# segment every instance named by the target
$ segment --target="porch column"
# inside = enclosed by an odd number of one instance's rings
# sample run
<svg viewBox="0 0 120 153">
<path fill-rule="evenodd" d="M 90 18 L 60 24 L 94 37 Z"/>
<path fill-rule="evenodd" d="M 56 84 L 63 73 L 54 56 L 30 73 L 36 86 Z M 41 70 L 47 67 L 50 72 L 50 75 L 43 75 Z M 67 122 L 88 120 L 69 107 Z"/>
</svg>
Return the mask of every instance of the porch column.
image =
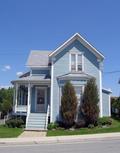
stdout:
<svg viewBox="0 0 120 153">
<path fill-rule="evenodd" d="M 15 86 L 15 94 L 14 92 L 15 96 L 15 111 L 16 113 L 16 109 L 18 104 L 18 83 L 16 83 Z"/>
<path fill-rule="evenodd" d="M 30 99 L 31 101 L 30 97 L 31 85 L 29 82 L 28 87 L 28 94 L 27 107 L 28 111 L 27 112 L 29 116 L 30 113 L 30 106 L 31 104 Z"/>
</svg>

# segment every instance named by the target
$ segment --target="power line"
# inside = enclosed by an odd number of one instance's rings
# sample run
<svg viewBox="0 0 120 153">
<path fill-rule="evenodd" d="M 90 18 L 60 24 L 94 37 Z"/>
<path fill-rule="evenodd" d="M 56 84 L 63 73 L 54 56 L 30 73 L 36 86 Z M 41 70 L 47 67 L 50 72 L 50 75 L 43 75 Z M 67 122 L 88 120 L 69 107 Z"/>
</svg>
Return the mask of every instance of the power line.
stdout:
<svg viewBox="0 0 120 153">
<path fill-rule="evenodd" d="M 104 72 L 102 73 L 109 74 L 120 73 L 120 70 L 117 70 L 113 71 Z"/>
</svg>

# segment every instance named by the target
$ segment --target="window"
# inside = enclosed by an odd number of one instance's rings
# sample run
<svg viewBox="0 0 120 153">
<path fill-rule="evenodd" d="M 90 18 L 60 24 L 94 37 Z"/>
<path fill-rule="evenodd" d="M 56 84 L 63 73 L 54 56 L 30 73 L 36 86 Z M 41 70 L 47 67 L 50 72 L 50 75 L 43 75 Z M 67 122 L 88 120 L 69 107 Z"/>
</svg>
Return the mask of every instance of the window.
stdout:
<svg viewBox="0 0 120 153">
<path fill-rule="evenodd" d="M 76 55 L 75 54 L 71 54 L 71 71 L 75 71 L 76 69 Z"/>
<path fill-rule="evenodd" d="M 82 54 L 78 54 L 78 62 L 77 63 L 78 71 L 82 71 Z"/>
<path fill-rule="evenodd" d="M 83 67 L 82 63 L 83 65 L 82 56 L 84 55 L 80 54 L 71 54 L 71 60 L 70 58 L 71 62 L 70 70 L 73 71 L 83 71 Z"/>
</svg>

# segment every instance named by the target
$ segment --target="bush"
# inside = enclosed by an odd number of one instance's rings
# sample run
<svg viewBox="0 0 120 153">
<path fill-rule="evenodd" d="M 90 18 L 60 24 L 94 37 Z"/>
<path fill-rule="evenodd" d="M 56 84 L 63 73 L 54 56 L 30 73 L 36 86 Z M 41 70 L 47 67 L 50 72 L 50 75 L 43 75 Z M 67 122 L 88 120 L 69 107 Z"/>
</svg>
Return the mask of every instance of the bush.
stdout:
<svg viewBox="0 0 120 153">
<path fill-rule="evenodd" d="M 90 124 L 89 123 L 88 128 L 92 128 L 90 129 L 94 128 L 94 124 Z"/>
<path fill-rule="evenodd" d="M 99 115 L 99 108 L 98 104 L 99 100 L 98 90 L 95 79 L 93 78 L 89 80 L 88 79 L 87 86 L 86 84 L 83 96 L 83 100 L 80 107 L 81 107 L 80 110 L 81 110 L 86 121 L 87 125 L 92 124 L 94 124 L 95 125 L 98 119 Z"/>
<path fill-rule="evenodd" d="M 72 127 L 75 121 L 77 110 L 77 99 L 76 94 L 74 88 L 70 82 L 67 82 L 64 86 L 63 88 L 63 92 L 61 100 L 61 110 L 62 120 L 65 127 L 65 128 L 69 128 Z"/>
<path fill-rule="evenodd" d="M 57 129 L 58 125 L 57 123 L 52 123 L 48 124 L 48 128 L 47 126 L 48 130 Z"/>
<path fill-rule="evenodd" d="M 99 118 L 97 123 L 98 123 L 99 126 L 110 125 L 112 124 L 112 119 L 109 117 L 101 117 L 103 118 Z"/>
<path fill-rule="evenodd" d="M 82 119 L 78 120 L 75 124 L 75 128 L 81 128 L 85 127 L 86 123 L 84 119 Z"/>
<path fill-rule="evenodd" d="M 6 120 L 6 125 L 11 128 L 22 128 L 24 124 L 24 121 L 23 120 L 19 118 L 20 119 L 17 118 L 15 119 L 11 119 L 7 121 Z"/>
</svg>

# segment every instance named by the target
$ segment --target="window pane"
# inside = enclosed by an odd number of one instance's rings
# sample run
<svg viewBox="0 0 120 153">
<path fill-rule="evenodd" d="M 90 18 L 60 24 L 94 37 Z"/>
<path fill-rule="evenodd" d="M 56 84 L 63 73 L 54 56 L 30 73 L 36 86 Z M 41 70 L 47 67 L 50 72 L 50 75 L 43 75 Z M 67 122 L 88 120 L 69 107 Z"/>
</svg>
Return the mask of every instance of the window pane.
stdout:
<svg viewBox="0 0 120 153">
<path fill-rule="evenodd" d="M 82 71 L 82 55 L 80 53 L 78 56 L 78 71 Z"/>
<path fill-rule="evenodd" d="M 76 70 L 76 61 L 75 54 L 71 54 L 71 70 L 74 71 Z"/>
</svg>

